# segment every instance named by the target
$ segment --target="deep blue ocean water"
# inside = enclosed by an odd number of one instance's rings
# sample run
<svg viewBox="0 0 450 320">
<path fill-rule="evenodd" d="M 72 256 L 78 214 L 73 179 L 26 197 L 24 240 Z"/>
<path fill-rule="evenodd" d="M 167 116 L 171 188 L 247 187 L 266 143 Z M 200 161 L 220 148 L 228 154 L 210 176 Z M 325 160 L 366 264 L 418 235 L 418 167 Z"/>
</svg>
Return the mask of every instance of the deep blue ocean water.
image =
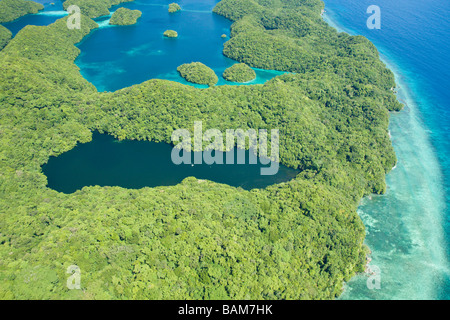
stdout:
<svg viewBox="0 0 450 320">
<path fill-rule="evenodd" d="M 406 106 L 402 112 L 392 114 L 390 128 L 393 144 L 399 161 L 395 169 L 387 175 L 388 190 L 386 195 L 364 198 L 358 211 L 366 227 L 366 242 L 372 251 L 371 265 L 380 268 L 381 289 L 370 290 L 367 286 L 367 276 L 357 276 L 346 285 L 342 299 L 450 299 L 449 266 L 450 208 L 450 86 L 447 77 L 450 73 L 450 64 L 446 61 L 450 55 L 450 32 L 449 9 L 445 0 L 396 0 L 325 0 L 326 7 L 325 20 L 339 29 L 353 34 L 364 35 L 376 45 L 388 67 L 395 72 L 398 86 L 398 97 Z M 224 40 L 219 35 L 229 33 L 230 22 L 210 13 L 217 0 L 178 1 L 184 10 L 174 15 L 167 15 L 167 0 L 139 0 L 122 6 L 142 10 L 144 14 L 136 26 L 112 27 L 107 24 L 108 16 L 96 20 L 101 26 L 78 45 L 82 52 L 76 63 L 81 69 L 81 73 L 101 91 L 111 91 L 154 78 L 173 80 L 187 83 L 176 74 L 176 67 L 183 62 L 200 61 L 214 68 L 220 79 L 221 71 L 235 62 L 220 55 Z M 46 5 L 45 11 L 39 14 L 27 16 L 5 25 L 15 34 L 26 24 L 46 25 L 65 15 L 59 0 L 52 6 L 50 0 L 38 0 Z M 371 5 L 378 5 L 381 10 L 381 30 L 369 30 L 366 25 L 367 9 Z M 258 79 L 251 83 L 261 83 L 280 73 L 258 70 Z M 167 29 L 176 29 L 181 36 L 177 39 L 164 39 L 161 34 Z M 218 84 L 227 84 L 223 80 Z"/>
<path fill-rule="evenodd" d="M 380 267 L 381 290 L 368 290 L 366 277 L 355 277 L 347 286 L 343 299 L 450 299 L 449 268 L 450 206 L 450 82 L 447 78 L 450 74 L 450 25 L 448 0 L 422 0 L 325 0 L 326 7 L 325 19 L 342 31 L 365 36 L 376 45 L 386 63 L 395 72 L 399 91 L 398 98 L 406 104 L 405 110 L 397 114 L 392 114 L 390 131 L 399 162 L 396 168 L 387 176 L 388 190 L 386 195 L 363 200 L 359 212 L 366 226 L 367 234 L 366 242 L 373 251 L 371 264 Z M 368 29 L 366 22 L 370 15 L 366 9 L 371 5 L 378 5 L 381 11 L 381 29 Z"/>
</svg>

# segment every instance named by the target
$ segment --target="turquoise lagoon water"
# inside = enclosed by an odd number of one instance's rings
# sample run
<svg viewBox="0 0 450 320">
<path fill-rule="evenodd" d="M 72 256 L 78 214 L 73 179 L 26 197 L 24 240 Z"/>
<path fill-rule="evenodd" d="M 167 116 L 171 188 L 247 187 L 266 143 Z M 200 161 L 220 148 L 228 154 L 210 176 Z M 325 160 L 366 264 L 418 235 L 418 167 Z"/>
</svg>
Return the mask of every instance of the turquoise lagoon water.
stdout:
<svg viewBox="0 0 450 320">
<path fill-rule="evenodd" d="M 285 72 L 254 68 L 257 78 L 244 84 L 240 84 L 226 81 L 221 77 L 224 70 L 237 62 L 222 55 L 223 44 L 229 39 L 231 21 L 211 12 L 219 0 L 177 1 L 183 10 L 173 14 L 168 14 L 168 1 L 162 0 L 139 0 L 130 3 L 126 3 L 111 7 L 109 16 L 100 17 L 94 20 L 99 24 L 99 28 L 93 31 L 78 44 L 81 53 L 75 62 L 80 68 L 80 73 L 100 91 L 114 91 L 152 79 L 162 79 L 175 81 L 200 88 L 208 87 L 190 83 L 180 76 L 176 70 L 180 64 L 194 62 L 202 62 L 214 70 L 220 79 L 217 85 L 244 85 L 261 84 Z M 3 24 L 15 35 L 26 25 L 48 25 L 67 15 L 62 6 L 62 1 L 36 0 L 44 5 L 45 9 L 39 13 L 25 16 L 12 22 Z M 141 10 L 143 14 L 136 24 L 131 26 L 109 26 L 109 20 L 114 12 L 119 7 Z M 163 37 L 163 32 L 168 29 L 176 30 L 180 36 L 175 39 L 170 39 Z M 223 39 L 221 34 L 226 34 L 227 38 Z"/>
<path fill-rule="evenodd" d="M 223 79 L 222 74 L 225 69 L 237 62 L 222 55 L 223 44 L 229 39 L 231 22 L 223 17 L 212 13 L 212 9 L 219 1 L 214 0 L 178 1 L 183 10 L 173 14 L 168 13 L 168 1 L 162 0 L 146 1 L 142 0 L 124 4 L 119 6 L 142 11 L 142 16 L 134 26 L 109 26 L 110 15 L 96 19 L 100 28 L 95 30 L 78 45 L 81 52 L 75 63 L 80 67 L 82 75 L 97 87 L 98 91 L 113 91 L 155 78 L 175 81 L 190 85 L 194 85 L 184 80 L 176 70 L 178 66 L 184 63 L 201 62 L 213 69 L 219 77 L 218 85 L 237 85 Z M 247 85 L 262 83 L 284 72 L 255 69 L 257 75 L 256 79 L 245 84 Z M 169 29 L 178 31 L 178 38 L 165 38 L 162 33 Z M 208 86 L 195 85 L 200 89 Z M 226 34 L 227 38 L 223 39 L 221 34 Z M 112 14 L 116 7 L 110 10 Z"/>
<path fill-rule="evenodd" d="M 358 211 L 366 226 L 366 242 L 373 252 L 370 264 L 380 268 L 381 289 L 368 290 L 366 276 L 357 276 L 348 283 L 341 299 L 450 299 L 449 264 L 449 225 L 450 142 L 450 96 L 448 76 L 450 72 L 450 65 L 447 61 L 450 51 L 450 24 L 447 18 L 449 14 L 448 3 L 443 0 L 422 1 L 418 0 L 377 1 L 355 0 L 326 0 L 325 19 L 341 31 L 365 36 L 375 44 L 387 65 L 396 74 L 399 100 L 406 104 L 403 112 L 391 114 L 390 130 L 398 161 L 396 168 L 387 176 L 388 190 L 386 195 L 367 198 L 362 201 Z M 368 6 L 377 4 L 381 10 L 381 30 L 369 30 L 366 25 Z"/>
</svg>

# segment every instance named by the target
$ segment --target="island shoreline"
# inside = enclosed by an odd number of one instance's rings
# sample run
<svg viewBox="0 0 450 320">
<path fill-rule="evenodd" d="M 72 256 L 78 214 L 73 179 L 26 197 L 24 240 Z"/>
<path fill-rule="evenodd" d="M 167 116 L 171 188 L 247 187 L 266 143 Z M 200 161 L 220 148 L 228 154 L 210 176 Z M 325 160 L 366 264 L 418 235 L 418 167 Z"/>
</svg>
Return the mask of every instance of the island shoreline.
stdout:
<svg viewBox="0 0 450 320">
<path fill-rule="evenodd" d="M 426 134 L 426 128 L 419 108 L 413 96 L 411 86 L 407 83 L 405 73 L 390 55 L 389 49 L 379 47 L 379 45 L 376 46 L 379 53 L 379 58 L 394 75 L 396 84 L 395 93 L 398 101 L 402 103 L 405 107 L 399 112 L 390 112 L 389 130 L 391 142 L 400 136 L 395 130 L 391 130 L 392 120 L 393 115 L 405 113 L 413 113 L 415 119 L 426 135 L 424 138 L 428 148 L 432 154 L 429 155 L 437 165 L 439 172 L 435 173 L 443 180 L 441 165 L 438 160 L 433 146 L 431 142 L 429 134 Z M 326 7 L 321 15 L 324 21 L 339 32 L 343 32 L 353 36 L 358 35 L 356 31 L 347 28 L 336 19 L 331 16 L 335 11 Z M 345 283 L 344 288 L 344 292 L 337 298 L 342 300 L 355 299 L 356 297 L 352 296 L 349 283 L 358 279 L 361 275 L 367 278 L 367 272 L 359 275 L 355 275 L 350 281 Z M 435 287 L 422 294 L 421 298 L 426 299 L 434 298 L 439 290 L 439 286 L 433 283 Z M 434 242 L 440 240 L 440 245 L 445 247 L 445 238 L 441 229 L 436 227 L 439 234 L 427 240 Z M 367 244 L 371 251 L 369 263 L 378 261 L 372 255 L 377 254 L 377 250 Z M 366 196 L 362 198 L 358 207 L 358 212 L 365 201 L 373 201 L 371 196 Z M 431 285 L 433 276 L 432 274 L 436 270 L 431 270 L 427 276 Z M 392 171 L 398 167 L 398 162 L 386 175 L 387 180 Z M 387 188 L 389 189 L 395 185 L 387 182 Z M 441 255 L 442 253 L 435 249 L 435 255 Z M 439 180 L 438 185 L 443 185 L 443 181 Z M 366 222 L 362 219 L 367 230 Z M 400 299 L 405 299 L 408 297 L 401 297 Z M 395 150 L 397 156 L 399 151 Z M 439 216 L 441 220 L 445 217 Z M 367 238 L 366 236 L 364 243 L 366 243 Z M 388 196 L 385 194 L 380 197 Z M 389 214 L 387 211 L 385 214 Z"/>
</svg>

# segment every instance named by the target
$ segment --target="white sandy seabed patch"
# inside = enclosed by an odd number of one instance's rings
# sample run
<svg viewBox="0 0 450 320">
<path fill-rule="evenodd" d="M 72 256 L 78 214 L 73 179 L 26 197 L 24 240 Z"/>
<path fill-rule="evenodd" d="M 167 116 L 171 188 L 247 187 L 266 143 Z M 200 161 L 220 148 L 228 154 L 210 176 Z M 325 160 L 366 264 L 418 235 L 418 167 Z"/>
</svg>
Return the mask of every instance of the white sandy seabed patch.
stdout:
<svg viewBox="0 0 450 320">
<path fill-rule="evenodd" d="M 62 17 L 68 15 L 68 12 L 66 11 L 60 10 L 62 11 L 42 11 L 37 13 L 36 15 L 51 16 L 60 16 Z"/>
</svg>

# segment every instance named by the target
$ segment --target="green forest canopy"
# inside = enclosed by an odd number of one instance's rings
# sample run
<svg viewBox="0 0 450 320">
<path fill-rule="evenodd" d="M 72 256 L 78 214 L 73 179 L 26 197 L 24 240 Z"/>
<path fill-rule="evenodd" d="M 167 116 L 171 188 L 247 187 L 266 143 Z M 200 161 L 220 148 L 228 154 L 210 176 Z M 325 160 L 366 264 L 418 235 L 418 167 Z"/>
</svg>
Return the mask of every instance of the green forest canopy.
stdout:
<svg viewBox="0 0 450 320">
<path fill-rule="evenodd" d="M 367 249 L 363 244 L 365 231 L 356 209 L 361 198 L 371 192 L 382 193 L 386 190 L 385 175 L 397 163 L 388 133 L 389 111 L 402 109 L 390 88 L 395 86 L 393 75 L 380 60 L 376 48 L 364 38 L 337 32 L 320 19 L 321 2 L 317 0 L 222 0 L 213 11 L 234 21 L 230 39 L 225 45 L 223 54 L 254 67 L 290 71 L 262 85 L 242 86 L 216 86 L 202 90 L 170 81 L 152 80 L 113 92 L 100 93 L 82 77 L 74 61 L 81 51 L 74 45 L 98 25 L 84 15 L 80 30 L 66 28 L 66 17 L 47 27 L 27 26 L 0 52 L 0 178 L 0 299 L 331 299 L 342 293 L 342 283 L 365 268 Z M 49 159 L 90 140 L 95 129 L 119 138 L 170 142 L 171 133 L 178 128 L 192 128 L 194 121 L 203 121 L 204 128 L 280 129 L 280 159 L 282 164 L 302 170 L 295 180 L 266 188 L 248 191 L 208 181 L 202 183 L 189 177 L 177 186 L 130 190 L 118 187 L 86 187 L 68 196 L 50 189 L 40 167 Z M 66 268 L 76 264 L 81 270 L 81 290 L 68 290 Z"/>
<path fill-rule="evenodd" d="M 178 66 L 177 70 L 183 78 L 192 83 L 201 84 L 210 86 L 214 86 L 218 81 L 218 77 L 212 69 L 200 62 L 191 62 L 193 63 L 188 63 Z"/>
<path fill-rule="evenodd" d="M 242 83 L 250 81 L 255 79 L 256 78 L 256 74 L 254 70 L 244 63 L 237 63 L 230 67 L 225 70 L 223 74 L 224 79 L 228 81 L 238 82 Z"/>
<path fill-rule="evenodd" d="M 0 50 L 3 49 L 12 37 L 12 33 L 5 27 L 1 25 L 0 26 Z"/>
<path fill-rule="evenodd" d="M 181 8 L 179 4 L 175 3 L 171 3 L 170 5 L 169 3 L 169 7 L 168 12 L 170 13 L 174 13 L 180 10 L 181 10 Z"/>
<path fill-rule="evenodd" d="M 178 33 L 176 31 L 172 30 L 166 30 L 163 34 L 165 37 L 174 38 L 178 37 Z"/>
<path fill-rule="evenodd" d="M 44 9 L 44 6 L 41 4 L 33 1 L 23 0 L 0 0 L 0 23 L 4 23 L 12 21 L 17 19 L 28 14 L 32 14 Z"/>
<path fill-rule="evenodd" d="M 102 16 L 108 15 L 110 14 L 109 10 L 113 5 L 117 5 L 122 3 L 134 1 L 132 0 L 67 0 L 62 4 L 65 11 L 68 7 L 72 5 L 77 5 L 80 9 L 82 14 L 83 14 L 90 18 L 96 18 Z"/>
<path fill-rule="evenodd" d="M 113 14 L 110 20 L 109 24 L 114 25 L 132 25 L 136 23 L 138 19 L 142 16 L 142 12 L 138 10 L 131 10 L 127 8 L 118 8 Z"/>
</svg>

